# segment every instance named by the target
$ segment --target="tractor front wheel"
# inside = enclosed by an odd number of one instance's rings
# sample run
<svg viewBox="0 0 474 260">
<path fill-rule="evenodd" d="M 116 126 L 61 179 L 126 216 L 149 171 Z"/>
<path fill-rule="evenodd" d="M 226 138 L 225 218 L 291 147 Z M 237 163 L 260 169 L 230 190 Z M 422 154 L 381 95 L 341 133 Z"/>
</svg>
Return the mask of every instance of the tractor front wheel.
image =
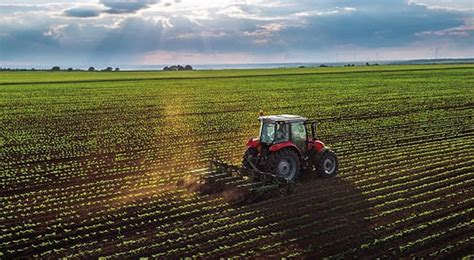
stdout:
<svg viewBox="0 0 474 260">
<path fill-rule="evenodd" d="M 339 166 L 337 157 L 334 151 L 330 150 L 326 150 L 320 157 L 316 162 L 316 169 L 318 173 L 321 177 L 331 177 L 336 175 L 338 171 Z"/>
<path fill-rule="evenodd" d="M 298 155 L 292 150 L 288 149 L 284 149 L 270 154 L 266 165 L 267 170 L 285 179 L 290 182 L 296 180 L 298 174 L 300 170 L 300 161 Z"/>
</svg>

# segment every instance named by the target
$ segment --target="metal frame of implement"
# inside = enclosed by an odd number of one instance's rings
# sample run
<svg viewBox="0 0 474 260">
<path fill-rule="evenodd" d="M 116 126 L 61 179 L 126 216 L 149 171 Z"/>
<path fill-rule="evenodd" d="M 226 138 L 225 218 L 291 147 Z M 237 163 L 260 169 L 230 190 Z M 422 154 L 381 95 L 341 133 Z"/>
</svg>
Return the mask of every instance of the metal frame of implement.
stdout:
<svg viewBox="0 0 474 260">
<path fill-rule="evenodd" d="M 241 189 L 245 189 L 255 195 L 259 196 L 271 191 L 278 191 L 279 194 L 283 195 L 289 193 L 293 190 L 295 183 L 293 182 L 288 182 L 287 180 L 272 173 L 264 172 L 259 170 L 250 162 L 254 169 L 250 169 L 226 163 L 215 156 L 210 162 L 209 168 L 210 174 L 204 178 L 204 182 L 209 185 L 213 186 L 209 192 L 218 192 L 229 187 L 235 187 Z"/>
</svg>

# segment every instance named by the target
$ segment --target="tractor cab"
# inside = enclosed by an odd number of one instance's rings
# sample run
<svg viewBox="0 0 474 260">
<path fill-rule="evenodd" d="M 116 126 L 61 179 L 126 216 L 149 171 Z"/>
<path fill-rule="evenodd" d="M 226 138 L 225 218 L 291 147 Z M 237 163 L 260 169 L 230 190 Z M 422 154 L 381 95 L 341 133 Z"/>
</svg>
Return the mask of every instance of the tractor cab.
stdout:
<svg viewBox="0 0 474 260">
<path fill-rule="evenodd" d="M 306 138 L 306 132 L 305 123 L 307 119 L 299 116 L 289 115 L 279 115 L 275 116 L 262 116 L 258 118 L 261 122 L 260 135 L 260 142 L 269 146 L 286 142 L 291 142 L 295 144 L 300 150 L 306 150 L 304 149 Z"/>
<path fill-rule="evenodd" d="M 261 123 L 259 139 L 260 143 L 269 146 L 282 143 L 289 142 L 295 145 L 298 150 L 303 153 L 309 149 L 308 144 L 314 142 L 316 139 L 316 129 L 317 123 L 314 121 L 308 121 L 308 119 L 300 116 L 290 115 L 273 115 L 271 116 L 260 116 L 259 119 Z"/>
</svg>

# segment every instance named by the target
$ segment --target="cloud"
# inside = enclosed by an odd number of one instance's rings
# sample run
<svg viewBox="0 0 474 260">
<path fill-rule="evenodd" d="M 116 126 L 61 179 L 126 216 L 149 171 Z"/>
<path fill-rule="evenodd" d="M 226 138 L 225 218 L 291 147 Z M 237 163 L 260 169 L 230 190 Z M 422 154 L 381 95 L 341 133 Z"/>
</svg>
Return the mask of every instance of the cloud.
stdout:
<svg viewBox="0 0 474 260">
<path fill-rule="evenodd" d="M 285 29 L 286 25 L 282 23 L 269 23 L 260 26 L 256 29 L 252 31 L 248 31 L 244 32 L 244 35 L 252 37 L 254 37 L 254 41 L 252 41 L 258 45 L 264 45 L 268 44 L 272 41 L 276 41 L 275 40 L 273 36 L 277 33 Z"/>
<path fill-rule="evenodd" d="M 297 17 L 311 17 L 318 16 L 335 15 L 340 14 L 344 12 L 352 12 L 358 10 L 355 8 L 351 7 L 347 7 L 341 8 L 337 7 L 337 8 L 333 10 L 321 11 L 322 10 L 306 11 L 300 12 L 293 14 Z"/>
<path fill-rule="evenodd" d="M 147 9 L 152 5 L 158 3 L 158 0 L 100 0 L 100 5 L 81 5 L 72 7 L 63 11 L 63 15 L 67 17 L 84 18 L 99 17 L 102 13 L 113 14 L 130 14 L 138 12 L 140 10 Z"/>
<path fill-rule="evenodd" d="M 148 8 L 152 5 L 158 3 L 158 0 L 100 0 L 100 3 L 104 5 L 104 6 L 108 8 L 105 12 L 111 14 L 121 14 L 134 13 L 140 10 Z"/>
<path fill-rule="evenodd" d="M 3 15 L 9 15 L 14 13 L 23 12 L 23 13 L 27 12 L 42 11 L 49 10 L 49 8 L 44 6 L 30 5 L 10 4 L 1 4 L 0 2 L 0 14 Z"/>
<path fill-rule="evenodd" d="M 40 31 L 35 28 L 26 28 L 22 30 L 17 30 L 12 32 L 6 33 L 2 36 L 0 36 L 0 46 L 2 46 L 0 49 L 0 60 L 20 60 L 27 59 L 29 55 L 33 55 L 39 51 L 47 53 L 54 51 L 54 49 L 58 47 L 58 43 L 56 39 L 47 35 Z"/>
<path fill-rule="evenodd" d="M 336 0 L 330 1 L 294 0 L 249 1 L 245 4 L 230 0 L 212 1 L 199 0 L 163 1 L 153 0 L 137 1 L 102 0 L 98 3 L 78 4 L 73 2 L 51 5 L 15 5 L 6 11 L 0 7 L 0 47 L 0 60 L 17 61 L 21 60 L 79 62 L 91 63 L 95 61 L 116 63 L 147 62 L 181 59 L 183 64 L 187 58 L 197 62 L 202 57 L 211 60 L 218 57 L 219 63 L 226 59 L 252 61 L 256 62 L 310 60 L 332 60 L 337 55 L 340 60 L 349 60 L 355 58 L 361 59 L 371 53 L 380 52 L 380 57 L 392 57 L 409 58 L 413 55 L 428 55 L 430 49 L 440 48 L 440 55 L 472 55 L 473 32 L 472 11 L 433 8 L 429 5 L 398 0 Z M 158 58 L 166 54 L 167 59 Z M 236 59 L 240 55 L 246 59 Z"/>
<path fill-rule="evenodd" d="M 98 6 L 77 6 L 79 7 L 75 7 L 68 9 L 64 10 L 63 13 L 64 16 L 82 18 L 97 17 L 101 15 L 102 9 L 97 7 Z"/>
<path fill-rule="evenodd" d="M 474 9 L 474 2 L 471 0 L 409 0 L 409 3 L 414 4 L 423 5 L 431 9 L 444 9 L 448 10 L 467 11 L 473 11 Z"/>
<path fill-rule="evenodd" d="M 67 28 L 67 25 L 54 25 L 56 26 L 51 26 L 48 30 L 43 33 L 44 36 L 50 37 L 54 39 L 58 39 L 62 38 L 65 34 L 64 33 L 65 28 Z"/>
<path fill-rule="evenodd" d="M 474 36 L 474 23 L 470 24 L 466 24 L 461 26 L 440 30 L 436 31 L 425 31 L 417 33 L 414 35 L 423 37 L 424 36 L 445 36 L 466 37 Z"/>
</svg>

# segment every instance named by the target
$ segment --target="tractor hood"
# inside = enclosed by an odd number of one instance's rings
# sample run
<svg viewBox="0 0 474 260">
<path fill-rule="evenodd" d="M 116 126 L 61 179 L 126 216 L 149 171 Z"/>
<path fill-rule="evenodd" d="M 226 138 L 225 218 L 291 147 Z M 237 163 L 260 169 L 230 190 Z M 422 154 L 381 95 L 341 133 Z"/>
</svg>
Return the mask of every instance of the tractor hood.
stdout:
<svg viewBox="0 0 474 260">
<path fill-rule="evenodd" d="M 253 147 L 254 148 L 258 148 L 258 147 L 260 144 L 260 140 L 257 138 L 250 138 L 247 142 L 247 148 Z"/>
</svg>

